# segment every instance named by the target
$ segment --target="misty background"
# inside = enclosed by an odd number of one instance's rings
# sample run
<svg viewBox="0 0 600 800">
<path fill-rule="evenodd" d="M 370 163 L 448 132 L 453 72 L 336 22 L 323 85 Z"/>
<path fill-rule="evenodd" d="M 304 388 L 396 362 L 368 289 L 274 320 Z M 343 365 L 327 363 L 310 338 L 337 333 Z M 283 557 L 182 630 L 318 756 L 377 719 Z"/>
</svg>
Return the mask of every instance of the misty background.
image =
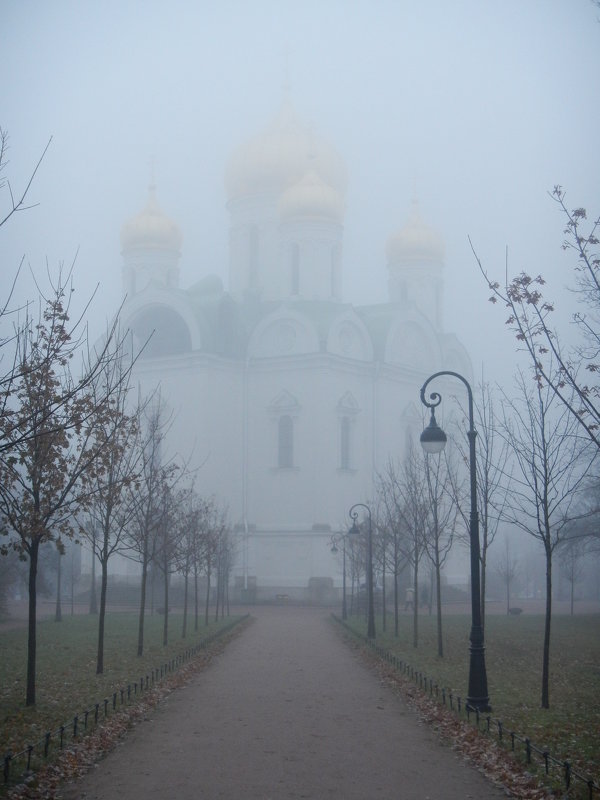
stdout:
<svg viewBox="0 0 600 800">
<path fill-rule="evenodd" d="M 455 332 L 470 352 L 476 378 L 484 363 L 486 380 L 503 380 L 512 373 L 515 340 L 504 328 L 504 310 L 487 304 L 488 292 L 469 246 L 468 235 L 491 274 L 503 280 L 507 246 L 509 275 L 525 270 L 548 277 L 550 299 L 560 300 L 573 258 L 561 251 L 563 219 L 547 192 L 559 183 L 567 189 L 567 206 L 586 206 L 591 215 L 598 214 L 600 104 L 596 101 L 600 66 L 600 10 L 589 0 L 377 2 L 131 2 L 8 1 L 2 5 L 0 123 L 10 134 L 7 177 L 16 195 L 22 190 L 50 136 L 54 138 L 27 200 L 38 205 L 17 215 L 2 231 L 2 294 L 5 298 L 22 257 L 38 276 L 76 258 L 75 285 L 79 304 L 100 284 L 90 317 L 92 330 L 99 332 L 122 298 L 119 232 L 122 224 L 145 206 L 153 159 L 160 206 L 182 228 L 181 287 L 215 272 L 228 284 L 228 226 L 224 180 L 226 163 L 235 146 L 262 129 L 277 112 L 287 80 L 296 112 L 340 151 L 348 170 L 344 240 L 344 301 L 355 303 L 383 302 L 387 299 L 386 240 L 406 222 L 415 193 L 424 219 L 441 233 L 445 242 L 445 330 Z M 17 297 L 34 297 L 27 269 L 20 277 Z"/>
</svg>

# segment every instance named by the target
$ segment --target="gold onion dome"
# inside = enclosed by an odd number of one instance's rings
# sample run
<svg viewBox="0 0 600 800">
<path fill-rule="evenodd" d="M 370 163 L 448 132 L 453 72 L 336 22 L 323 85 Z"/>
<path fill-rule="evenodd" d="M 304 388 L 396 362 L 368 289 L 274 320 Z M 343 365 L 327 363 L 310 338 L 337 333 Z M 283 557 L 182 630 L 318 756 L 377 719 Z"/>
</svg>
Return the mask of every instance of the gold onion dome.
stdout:
<svg viewBox="0 0 600 800">
<path fill-rule="evenodd" d="M 422 263 L 441 263 L 444 258 L 444 244 L 441 235 L 434 229 L 424 222 L 420 214 L 417 201 L 413 199 L 413 207 L 408 221 L 404 227 L 389 238 L 386 248 L 387 261 L 390 266 L 397 264 Z"/>
<path fill-rule="evenodd" d="M 282 219 L 286 220 L 299 219 L 325 219 L 329 221 L 341 222 L 344 210 L 343 199 L 339 192 L 324 181 L 314 168 L 310 168 L 300 181 L 286 189 L 281 197 L 279 208 Z"/>
<path fill-rule="evenodd" d="M 265 193 L 281 193 L 289 187 L 299 182 L 313 165 L 325 183 L 341 194 L 345 193 L 347 180 L 345 167 L 341 157 L 334 147 L 324 140 L 314 137 L 309 127 L 302 123 L 295 113 L 289 99 L 285 98 L 280 111 L 264 131 L 240 146 L 235 150 L 227 166 L 225 182 L 229 200 Z"/>
<path fill-rule="evenodd" d="M 156 195 L 156 186 L 150 185 L 148 198 L 145 208 L 138 214 L 126 222 L 121 228 L 121 246 L 123 251 L 138 249 L 179 250 L 181 246 L 182 236 L 180 229 L 177 224 L 164 214 L 157 202 Z"/>
</svg>

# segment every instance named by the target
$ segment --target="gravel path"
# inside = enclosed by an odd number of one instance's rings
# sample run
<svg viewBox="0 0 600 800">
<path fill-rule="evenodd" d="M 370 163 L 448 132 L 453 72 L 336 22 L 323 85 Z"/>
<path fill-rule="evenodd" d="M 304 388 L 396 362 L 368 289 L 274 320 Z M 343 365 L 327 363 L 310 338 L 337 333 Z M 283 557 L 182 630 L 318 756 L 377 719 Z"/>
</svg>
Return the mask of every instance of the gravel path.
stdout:
<svg viewBox="0 0 600 800">
<path fill-rule="evenodd" d="M 89 775 L 65 788 L 61 796 L 66 800 L 136 800 L 210 798 L 278 800 L 288 798 L 359 800 L 384 799 L 419 800 L 495 799 L 506 796 L 434 735 L 393 691 L 382 685 L 378 678 L 336 634 L 325 610 L 282 607 L 256 609 L 250 626 L 186 686 L 170 694 L 147 720 L 140 724 Z"/>
</svg>

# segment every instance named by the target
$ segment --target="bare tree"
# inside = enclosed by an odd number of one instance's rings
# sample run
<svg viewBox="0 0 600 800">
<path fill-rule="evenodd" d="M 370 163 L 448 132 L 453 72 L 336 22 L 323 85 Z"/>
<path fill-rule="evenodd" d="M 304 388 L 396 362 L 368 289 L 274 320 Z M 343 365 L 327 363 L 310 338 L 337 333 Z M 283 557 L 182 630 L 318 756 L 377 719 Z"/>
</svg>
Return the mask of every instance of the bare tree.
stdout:
<svg viewBox="0 0 600 800">
<path fill-rule="evenodd" d="M 473 249 L 480 270 L 492 291 L 491 302 L 503 302 L 509 313 L 506 322 L 515 335 L 520 347 L 526 351 L 535 369 L 537 379 L 547 385 L 573 416 L 595 446 L 600 448 L 600 386 L 594 378 L 600 369 L 600 258 L 599 243 L 600 217 L 588 223 L 586 210 L 580 207 L 571 210 L 567 207 L 563 187 L 555 186 L 551 196 L 559 208 L 565 223 L 563 249 L 574 254 L 576 260 L 572 285 L 572 292 L 583 310 L 571 313 L 572 331 L 578 332 L 578 340 L 571 346 L 566 335 L 561 336 L 551 323 L 555 304 L 544 297 L 545 278 L 540 274 L 535 277 L 524 271 L 512 279 L 506 278 L 504 286 L 491 279 Z"/>
<path fill-rule="evenodd" d="M 568 533 L 566 537 L 562 542 L 560 549 L 560 569 L 563 576 L 569 584 L 570 610 L 570 616 L 574 615 L 575 586 L 581 578 L 583 574 L 585 564 L 584 559 L 588 545 L 588 540 L 577 536 L 570 536 Z"/>
<path fill-rule="evenodd" d="M 378 524 L 389 543 L 388 552 L 391 563 L 394 585 L 394 633 L 397 638 L 399 634 L 399 576 L 408 564 L 406 533 L 404 521 L 404 505 L 403 494 L 400 490 L 399 479 L 399 470 L 394 463 L 390 461 L 383 472 L 378 474 L 376 482 L 378 501 Z"/>
<path fill-rule="evenodd" d="M 0 227 L 4 225 L 13 215 L 28 209 L 37 204 L 27 204 L 27 197 L 40 166 L 51 144 L 52 136 L 48 141 L 41 155 L 31 173 L 24 188 L 15 193 L 9 179 L 2 178 L 2 174 L 7 166 L 8 162 L 7 158 L 9 145 L 9 139 L 8 132 L 4 129 L 0 128 L 0 189 L 6 188 L 8 192 L 9 200 L 7 208 L 0 213 Z"/>
<path fill-rule="evenodd" d="M 85 341 L 80 332 L 81 319 L 72 325 L 69 319 L 69 303 L 72 290 L 60 274 L 47 299 L 41 298 L 39 316 L 35 322 L 29 314 L 16 336 L 16 376 L 9 387 L 4 386 L 3 408 L 0 417 L 0 512 L 13 536 L 1 548 L 5 553 L 10 546 L 29 562 L 28 592 L 29 596 L 28 644 L 26 705 L 35 705 L 37 573 L 40 546 L 47 542 L 59 542 L 74 535 L 73 513 L 82 501 L 85 490 L 82 484 L 82 476 L 95 465 L 101 452 L 110 442 L 99 445 L 93 436 L 94 425 L 105 409 L 116 387 L 107 387 L 105 396 L 94 399 L 89 390 L 92 381 L 112 355 L 111 348 L 115 342 L 115 330 L 113 326 L 101 351 L 88 354 L 80 378 L 74 378 L 70 368 L 71 359 L 83 348 Z"/>
<path fill-rule="evenodd" d="M 579 423 L 569 411 L 568 405 L 559 405 L 557 395 L 549 385 L 540 381 L 527 381 L 522 372 L 517 378 L 518 397 L 513 400 L 504 395 L 504 411 L 503 434 L 509 444 L 515 464 L 515 470 L 511 482 L 509 500 L 504 511 L 504 518 L 541 543 L 544 549 L 546 568 L 546 603 L 543 652 L 541 708 L 549 708 L 549 674 L 552 607 L 552 573 L 553 555 L 565 536 L 568 525 L 596 454 L 595 449 L 590 453 L 578 435 Z"/>
<path fill-rule="evenodd" d="M 127 531 L 127 540 L 130 556 L 141 564 L 141 586 L 138 631 L 137 656 L 142 657 L 144 649 L 144 626 L 148 575 L 157 553 L 159 530 L 164 521 L 166 509 L 163 501 L 165 486 L 171 486 L 176 467 L 175 463 L 163 461 L 164 440 L 172 422 L 160 395 L 156 395 L 150 403 L 141 403 L 142 410 L 137 424 L 140 431 L 138 446 L 140 453 L 139 481 L 135 489 L 129 491 L 129 498 L 133 511 L 132 521 Z"/>
<path fill-rule="evenodd" d="M 382 629 L 385 633 L 387 629 L 387 590 L 386 579 L 389 566 L 390 553 L 390 549 L 393 549 L 393 535 L 388 527 L 386 523 L 385 510 L 378 504 L 375 511 L 373 523 L 373 558 L 375 571 L 379 571 L 381 578 L 381 586 L 382 590 L 381 599 Z"/>
<path fill-rule="evenodd" d="M 65 548 L 62 540 L 58 539 L 56 542 L 56 562 L 57 566 L 56 573 L 56 588 L 55 611 L 55 621 L 58 622 L 62 621 L 62 607 L 61 603 L 62 585 L 62 558 L 65 552 Z"/>
<path fill-rule="evenodd" d="M 177 509 L 184 500 L 181 492 L 176 492 L 167 474 L 163 473 L 163 480 L 161 488 L 161 520 L 157 529 L 155 562 L 160 570 L 163 578 L 163 646 L 167 646 L 168 642 L 169 604 L 169 594 L 170 576 L 178 570 L 177 558 L 182 533 L 181 516 L 177 514 Z"/>
<path fill-rule="evenodd" d="M 203 541 L 201 521 L 203 510 L 203 504 L 192 485 L 182 492 L 182 498 L 175 511 L 178 517 L 177 524 L 181 531 L 175 556 L 177 569 L 184 579 L 184 602 L 182 628 L 182 638 L 186 638 L 187 634 L 188 616 L 189 585 L 190 576 L 194 575 L 195 597 L 195 630 L 198 630 L 198 592 L 197 581 L 200 561 L 203 548 Z"/>
<path fill-rule="evenodd" d="M 8 601 L 18 590 L 18 585 L 21 579 L 19 567 L 21 566 L 17 553 L 10 552 L 0 559 L 0 614 L 6 614 L 8 610 Z"/>
<path fill-rule="evenodd" d="M 456 523 L 459 513 L 453 488 L 456 482 L 451 475 L 452 470 L 445 452 L 437 456 L 424 455 L 424 467 L 426 486 L 426 496 L 430 511 L 428 515 L 423 540 L 424 549 L 432 564 L 436 593 L 437 643 L 438 657 L 443 657 L 441 573 L 453 545 Z"/>
<path fill-rule="evenodd" d="M 476 451 L 477 496 L 479 513 L 480 551 L 481 625 L 485 629 L 486 591 L 487 567 L 489 552 L 497 533 L 506 497 L 506 478 L 509 449 L 507 441 L 498 434 L 498 420 L 495 410 L 492 392 L 488 383 L 481 382 L 478 387 L 478 400 L 474 404 L 474 424 L 477 430 Z M 452 472 L 453 490 L 457 505 L 465 523 L 465 533 L 463 539 L 466 545 L 470 545 L 468 533 L 469 524 L 467 511 L 468 503 L 464 501 L 462 488 L 457 479 L 455 472 Z M 464 462 L 468 464 L 469 455 L 462 435 L 456 438 L 456 445 Z M 466 415 L 465 408 L 461 404 L 461 412 Z"/>
<path fill-rule="evenodd" d="M 504 549 L 502 555 L 496 564 L 495 571 L 501 579 L 505 589 L 506 607 L 506 614 L 509 615 L 511 606 L 510 601 L 512 585 L 518 574 L 518 559 L 510 552 L 510 544 L 508 536 L 504 536 Z"/>
<path fill-rule="evenodd" d="M 89 541 L 92 554 L 90 584 L 89 609 L 88 614 L 93 615 L 98 614 L 97 592 L 96 581 L 96 558 L 94 555 L 98 538 L 98 531 L 94 523 L 88 517 L 84 534 Z"/>
<path fill-rule="evenodd" d="M 425 532 L 430 522 L 431 508 L 428 503 L 426 478 L 424 474 L 422 457 L 411 444 L 402 468 L 400 490 L 403 497 L 403 514 L 404 526 L 407 533 L 407 549 L 406 554 L 412 570 L 413 608 L 413 647 L 418 647 L 419 575 L 419 569 L 422 556 L 424 552 Z"/>
<path fill-rule="evenodd" d="M 70 615 L 74 616 L 75 588 L 81 576 L 81 548 L 79 544 L 71 541 L 66 551 L 67 579 L 69 587 L 70 605 Z"/>
<path fill-rule="evenodd" d="M 586 540 L 587 546 L 590 550 L 598 550 L 600 546 L 600 480 L 597 475 L 593 475 L 587 483 L 578 506 L 578 514 L 569 527 L 568 535 L 570 539 L 581 539 Z"/>
<path fill-rule="evenodd" d="M 221 551 L 227 547 L 224 543 L 227 538 L 229 527 L 227 521 L 227 514 L 225 510 L 220 508 L 215 498 L 211 498 L 206 504 L 202 522 L 204 538 L 203 557 L 203 570 L 206 577 L 205 616 L 205 625 L 209 625 L 209 610 L 213 575 L 216 571 L 217 580 L 216 617 L 218 619 L 219 607 L 223 588 L 222 583 L 223 577 L 220 573 L 222 559 L 227 558 L 226 553 Z"/>
<path fill-rule="evenodd" d="M 222 617 L 229 614 L 229 580 L 235 552 L 235 545 L 230 526 L 227 519 L 227 509 L 221 509 L 221 524 L 217 532 L 216 567 L 217 578 L 216 597 L 215 619 L 219 619 L 219 609 Z"/>
<path fill-rule="evenodd" d="M 412 573 L 411 578 L 413 626 L 413 646 L 418 647 L 419 568 L 425 545 L 425 532 L 430 522 L 431 508 L 428 502 L 427 485 L 422 457 L 419 456 L 411 442 L 403 462 L 399 465 L 389 463 L 384 474 L 379 476 L 379 492 L 380 500 L 388 525 L 395 534 L 394 545 L 395 551 L 394 556 L 396 580 L 403 563 L 410 565 Z"/>
<path fill-rule="evenodd" d="M 92 433 L 100 453 L 97 468 L 88 470 L 82 478 L 85 489 L 83 505 L 88 516 L 79 533 L 86 538 L 91 547 L 93 561 L 98 560 L 101 570 L 96 669 L 96 675 L 104 672 L 104 639 L 109 560 L 114 554 L 125 550 L 125 535 L 133 519 L 135 507 L 130 501 L 129 487 L 137 487 L 142 454 L 137 444 L 138 426 L 141 409 L 128 411 L 130 388 L 129 378 L 134 358 L 132 353 L 127 354 L 123 348 L 124 340 L 119 337 L 120 351 L 115 358 L 107 362 L 95 377 L 90 386 L 93 402 L 99 403 L 106 394 L 107 387 L 113 385 L 117 386 L 103 412 L 95 422 Z M 91 588 L 95 597 L 95 585 Z M 91 580 L 95 581 L 95 572 Z"/>
</svg>

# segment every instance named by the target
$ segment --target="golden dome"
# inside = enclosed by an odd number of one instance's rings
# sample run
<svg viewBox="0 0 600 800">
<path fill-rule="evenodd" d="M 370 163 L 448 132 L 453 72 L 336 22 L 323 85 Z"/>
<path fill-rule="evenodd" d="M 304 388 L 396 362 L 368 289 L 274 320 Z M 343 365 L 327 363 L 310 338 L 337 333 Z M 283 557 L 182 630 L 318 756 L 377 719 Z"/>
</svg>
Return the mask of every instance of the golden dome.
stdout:
<svg viewBox="0 0 600 800">
<path fill-rule="evenodd" d="M 232 199 L 262 193 L 280 193 L 290 186 L 300 181 L 312 165 L 326 183 L 343 195 L 346 188 L 346 170 L 340 155 L 328 142 L 313 136 L 309 128 L 298 119 L 287 97 L 278 114 L 264 131 L 239 147 L 232 155 L 227 168 L 225 181 L 228 198 Z"/>
<path fill-rule="evenodd" d="M 126 222 L 121 228 L 121 246 L 123 251 L 141 248 L 145 249 L 180 250 L 182 239 L 182 234 L 177 224 L 167 217 L 162 211 L 158 204 L 156 197 L 156 187 L 152 184 L 149 188 L 149 195 L 145 208 L 138 214 Z"/>
<path fill-rule="evenodd" d="M 388 266 L 426 263 L 441 263 L 444 258 L 444 243 L 440 234 L 424 222 L 420 215 L 417 201 L 413 200 L 412 212 L 406 225 L 399 231 L 391 236 L 387 242 L 386 251 Z"/>
<path fill-rule="evenodd" d="M 341 222 L 343 217 L 344 205 L 340 193 L 323 181 L 314 168 L 310 168 L 301 180 L 284 191 L 279 204 L 280 217 L 287 220 L 300 218 L 323 219 Z"/>
</svg>

